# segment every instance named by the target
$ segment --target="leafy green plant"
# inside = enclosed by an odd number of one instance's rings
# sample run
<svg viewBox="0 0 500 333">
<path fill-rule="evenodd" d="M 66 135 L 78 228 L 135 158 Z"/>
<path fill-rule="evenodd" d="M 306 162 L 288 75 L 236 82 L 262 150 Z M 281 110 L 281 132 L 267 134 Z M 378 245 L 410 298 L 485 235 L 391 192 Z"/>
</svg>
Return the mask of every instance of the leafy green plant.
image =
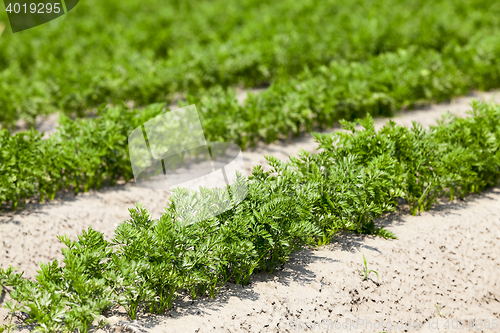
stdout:
<svg viewBox="0 0 500 333">
<path fill-rule="evenodd" d="M 374 234 L 380 237 L 388 239 L 397 239 L 397 238 L 394 234 L 394 233 L 387 230 L 383 228 L 379 228 L 375 230 Z"/>
</svg>

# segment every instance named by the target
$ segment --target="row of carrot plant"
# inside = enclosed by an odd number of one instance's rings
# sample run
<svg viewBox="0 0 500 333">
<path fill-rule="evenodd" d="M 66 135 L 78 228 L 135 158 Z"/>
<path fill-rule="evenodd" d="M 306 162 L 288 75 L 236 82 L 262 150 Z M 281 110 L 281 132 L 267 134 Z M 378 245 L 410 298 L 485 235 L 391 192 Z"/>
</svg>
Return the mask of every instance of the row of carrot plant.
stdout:
<svg viewBox="0 0 500 333">
<path fill-rule="evenodd" d="M 357 88 L 381 95 L 381 107 L 387 112 L 391 98 L 385 95 L 393 89 L 406 90 L 392 77 L 413 77 L 407 88 L 418 85 L 417 90 L 395 99 L 397 103 L 412 104 L 422 99 L 439 99 L 463 91 L 464 84 L 469 88 L 499 87 L 500 6 L 497 0 L 384 0 L 372 1 L 314 0 L 304 1 L 284 0 L 269 2 L 254 0 L 235 1 L 221 0 L 144 0 L 139 3 L 131 0 L 83 1 L 70 13 L 41 27 L 14 34 L 7 28 L 0 36 L 0 124 L 11 127 L 20 116 L 32 124 L 38 115 L 58 111 L 85 115 L 103 103 L 117 104 L 129 100 L 141 106 L 171 100 L 180 93 L 203 98 L 209 88 L 216 87 L 272 85 L 278 91 L 282 83 L 295 78 L 308 69 L 315 73 L 324 66 L 347 67 L 357 83 L 353 85 L 343 79 L 339 69 L 333 74 L 340 77 L 327 90 L 344 91 L 341 108 L 360 103 Z M 415 71 L 398 57 L 400 49 L 414 57 Z M 0 25 L 8 25 L 6 12 L 0 9 Z M 384 60 L 375 68 L 370 67 L 381 55 Z M 266 129 L 265 124 L 259 124 L 259 130 Z M 441 73 L 442 66 L 449 67 Z"/>
</svg>

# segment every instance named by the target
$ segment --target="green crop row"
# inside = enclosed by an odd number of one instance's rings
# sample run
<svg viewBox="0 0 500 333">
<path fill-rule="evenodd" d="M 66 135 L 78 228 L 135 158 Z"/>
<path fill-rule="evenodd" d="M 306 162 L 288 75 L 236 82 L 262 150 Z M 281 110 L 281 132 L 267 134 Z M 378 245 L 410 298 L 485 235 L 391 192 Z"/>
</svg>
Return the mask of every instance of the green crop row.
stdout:
<svg viewBox="0 0 500 333">
<path fill-rule="evenodd" d="M 364 63 L 349 63 L 337 61 L 313 71 L 305 71 L 297 79 L 279 83 L 257 95 L 250 94 L 244 106 L 239 105 L 233 89 L 212 88 L 204 98 L 188 97 L 186 104 L 196 103 L 207 140 L 212 141 L 235 141 L 243 148 L 260 140 L 272 142 L 284 134 L 297 134 L 301 131 L 310 131 L 318 127 L 329 127 L 341 119 L 351 120 L 369 114 L 376 116 L 389 116 L 402 107 L 409 107 L 417 101 L 430 100 L 441 100 L 467 91 L 469 87 L 464 77 L 458 74 L 452 62 L 444 62 L 440 53 L 433 51 L 421 52 L 415 49 L 384 54 Z M 133 129 L 163 111 L 160 105 L 154 104 L 144 110 L 132 110 L 122 107 L 100 109 L 97 118 L 71 120 L 65 116 L 61 117 L 59 130 L 47 140 L 41 140 L 41 135 L 32 130 L 12 135 L 5 129 L 0 134 L 0 203 L 11 203 L 16 210 L 18 203 L 35 196 L 53 198 L 58 190 L 74 187 L 77 193 L 94 187 L 99 188 L 103 182 L 123 178 L 127 181 L 132 177 L 127 148 L 127 137 Z M 500 66 L 487 70 L 495 60 L 492 55 L 500 54 L 500 40 L 493 51 L 484 53 L 484 58 L 477 57 L 475 50 L 493 45 L 479 40 L 479 46 L 462 51 L 462 61 L 475 58 L 467 63 L 470 69 L 475 71 L 487 88 L 493 86 L 500 76 Z"/>
<path fill-rule="evenodd" d="M 105 181 L 109 181 L 112 185 L 119 179 L 130 180 L 133 176 L 131 165 L 128 157 L 127 136 L 135 128 L 150 118 L 162 112 L 163 105 L 152 105 L 141 113 L 125 112 L 119 108 L 107 109 L 102 117 L 87 120 L 81 119 L 74 121 L 64 115 L 60 117 L 58 131 L 46 140 L 42 139 L 42 135 L 34 130 L 21 132 L 13 135 L 6 129 L 0 130 L 0 203 L 11 203 L 13 208 L 17 210 L 19 204 L 23 205 L 27 199 L 37 196 L 42 203 L 46 198 L 53 199 L 58 191 L 70 188 L 74 188 L 75 192 L 86 191 L 91 188 L 100 188 Z"/>
<path fill-rule="evenodd" d="M 238 104 L 234 89 L 216 88 L 209 90 L 203 98 L 189 97 L 183 104 L 197 104 L 202 125 L 208 141 L 237 142 L 242 149 L 261 140 L 271 142 L 282 136 L 331 126 L 341 119 L 352 120 L 369 114 L 373 116 L 389 116 L 402 107 L 410 107 L 418 101 L 442 100 L 467 91 L 470 87 L 467 80 L 454 66 L 454 61 L 444 61 L 441 54 L 435 51 L 421 51 L 411 49 L 380 55 L 367 62 L 350 63 L 335 61 L 314 71 L 305 71 L 296 79 L 284 81 L 257 95 L 250 94 L 244 106 Z M 154 104 L 143 110 L 134 110 L 121 106 L 100 109 L 95 118 L 72 120 L 65 116 L 61 117 L 58 131 L 47 140 L 42 140 L 40 134 L 32 130 L 11 135 L 6 128 L 0 132 L 0 204 L 7 203 L 17 209 L 19 203 L 33 197 L 53 198 L 57 191 L 73 187 L 77 192 L 99 187 L 106 181 L 113 183 L 120 179 L 128 180 L 132 178 L 127 146 L 127 138 L 131 131 L 142 123 L 163 112 L 161 104 Z M 476 85 L 484 84 L 483 89 L 494 87 L 500 76 L 500 65 L 491 67 L 500 60 L 500 39 L 491 38 L 478 41 L 476 46 L 470 49 L 463 49 L 457 59 L 465 63 L 478 79 Z M 494 48 L 483 52 L 482 58 L 476 54 L 478 49 L 486 49 L 496 44 Z"/>
<path fill-rule="evenodd" d="M 273 272 L 285 263 L 291 253 L 307 245 L 323 245 L 340 231 L 345 230 L 391 236 L 386 230 L 375 228 L 374 219 L 385 213 L 396 210 L 400 197 L 406 200 L 413 214 L 426 210 L 440 197 L 463 197 L 497 185 L 500 178 L 500 106 L 474 103 L 471 118 L 444 117 L 438 125 L 425 130 L 416 122 L 411 129 L 390 122 L 376 133 L 371 116 L 358 121 L 365 129 L 355 130 L 355 122 L 341 121 L 348 131 L 315 135 L 322 152 L 315 154 L 304 152 L 298 157 L 282 162 L 271 156 L 267 158 L 273 170 L 265 173 L 259 165 L 248 179 L 239 177 L 238 183 L 248 185 L 248 196 L 238 205 L 223 214 L 195 224 L 187 225 L 180 222 L 176 204 L 180 192 L 175 192 L 170 205 L 160 219 L 154 220 L 142 206 L 130 210 L 131 218 L 118 226 L 112 239 L 108 241 L 103 238 L 103 234 L 90 228 L 73 241 L 66 236 L 58 237 L 65 245 L 63 266 L 56 261 L 42 265 L 35 281 L 28 280 L 11 268 L 0 270 L 0 279 L 5 287 L 12 287 L 10 309 L 29 313 L 28 323 L 34 323 L 40 332 L 88 332 L 93 322 L 115 306 L 122 305 L 132 320 L 142 311 L 160 314 L 169 309 L 178 295 L 215 297 L 219 289 L 228 282 L 246 285 L 255 272 L 264 270 Z"/>
<path fill-rule="evenodd" d="M 85 0 L 66 15 L 42 26 L 14 34 L 8 28 L 0 34 L 0 123 L 11 126 L 19 116 L 33 123 L 35 115 L 58 111 L 83 114 L 104 103 L 118 104 L 130 100 L 143 105 L 170 100 L 178 93 L 189 93 L 203 97 L 205 89 L 219 85 L 223 87 L 242 85 L 250 87 L 266 84 L 276 84 L 279 91 L 281 82 L 294 78 L 308 68 L 313 72 L 334 62 L 347 67 L 360 66 L 383 54 L 415 49 L 419 52 L 440 54 L 439 62 L 450 65 L 453 69 L 448 75 L 448 90 L 461 90 L 464 83 L 470 88 L 498 87 L 498 42 L 500 34 L 500 4 L 495 0 L 383 0 L 373 1 L 313 0 L 305 1 L 285 0 L 266 2 L 255 0 L 234 1 L 220 0 L 179 0 L 109 1 Z M 432 90 L 433 64 L 427 64 L 419 69 L 430 73 L 421 89 Z M 8 25 L 6 12 L 0 10 L 0 25 Z M 404 75 L 408 68 L 397 68 L 397 75 Z M 407 103 L 411 104 L 419 100 L 408 98 Z M 349 95 L 347 99 L 358 97 Z"/>
<path fill-rule="evenodd" d="M 305 71 L 296 78 L 277 82 L 264 92 L 256 95 L 250 94 L 243 106 L 238 104 L 235 93 L 232 89 L 215 88 L 208 91 L 201 97 L 188 96 L 186 104 L 197 104 L 205 133 L 213 141 L 222 141 L 233 140 L 243 148 L 260 140 L 270 143 L 281 137 L 321 128 L 330 127 L 336 122 L 342 119 L 352 120 L 369 114 L 373 116 L 390 116 L 402 108 L 410 108 L 432 101 L 442 101 L 468 92 L 471 87 L 478 87 L 485 90 L 500 85 L 500 35 L 479 40 L 472 47 L 446 49 L 441 53 L 431 50 L 422 51 L 415 48 L 389 53 L 385 53 L 364 62 L 333 61 L 328 65 Z M 467 69 L 467 74 L 457 67 L 457 62 Z"/>
</svg>

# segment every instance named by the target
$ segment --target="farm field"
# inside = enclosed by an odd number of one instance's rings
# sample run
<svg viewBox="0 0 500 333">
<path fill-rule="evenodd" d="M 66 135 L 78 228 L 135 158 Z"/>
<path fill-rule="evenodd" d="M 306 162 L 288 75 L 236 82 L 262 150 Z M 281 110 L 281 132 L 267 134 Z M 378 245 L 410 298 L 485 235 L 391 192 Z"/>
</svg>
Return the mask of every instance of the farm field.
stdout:
<svg viewBox="0 0 500 333">
<path fill-rule="evenodd" d="M 326 247 L 316 250 L 301 251 L 293 254 L 283 270 L 274 274 L 260 273 L 253 275 L 250 286 L 242 287 L 229 282 L 215 299 L 200 298 L 192 305 L 189 297 L 179 298 L 175 303 L 175 308 L 166 316 L 138 316 L 139 322 L 130 322 L 123 309 L 108 317 L 115 330 L 123 326 L 137 327 L 155 332 L 168 332 L 174 328 L 178 332 L 233 331 L 286 331 L 292 319 L 307 321 L 326 319 L 337 320 L 363 318 L 374 321 L 383 321 L 386 317 L 405 322 L 409 320 L 423 321 L 440 319 L 443 328 L 446 318 L 476 318 L 493 319 L 498 317 L 498 303 L 495 298 L 499 291 L 496 270 L 498 266 L 498 248 L 490 245 L 498 239 L 498 191 L 495 187 L 478 198 L 468 197 L 465 201 L 443 202 L 434 209 L 419 216 L 410 216 L 407 206 L 400 206 L 400 213 L 389 215 L 376 223 L 396 233 L 398 240 L 388 240 L 353 234 L 343 234 Z M 64 259 L 60 251 L 64 244 L 54 241 L 57 235 L 66 234 L 73 239 L 90 225 L 103 233 L 106 239 L 110 239 L 117 225 L 127 218 L 127 209 L 133 207 L 136 201 L 147 202 L 146 208 L 158 219 L 169 194 L 136 188 L 131 183 L 86 193 L 76 197 L 61 195 L 55 201 L 44 204 L 28 204 L 25 210 L 1 215 L 4 250 L 1 267 L 12 263 L 26 272 L 26 277 L 33 278 L 39 268 L 38 263 Z M 264 155 L 272 154 L 284 160 L 302 149 L 314 151 L 317 146 L 311 136 L 304 135 L 299 138 L 267 146 L 263 144 L 245 153 L 248 169 L 265 161 Z M 393 119 L 397 124 L 406 125 L 419 120 L 427 127 L 448 111 L 457 116 L 466 116 L 472 96 L 458 99 L 450 104 L 435 105 L 430 108 L 402 114 Z M 369 269 L 376 269 L 383 280 L 378 287 L 369 281 L 363 281 L 356 269 L 361 269 L 362 252 L 368 257 Z M 499 101 L 499 92 L 475 94 L 474 98 L 486 101 Z M 414 268 L 421 264 L 425 283 L 418 284 Z M 468 295 L 457 299 L 452 296 L 460 294 L 457 289 L 469 287 Z M 375 128 L 380 129 L 387 119 L 375 119 Z M 434 302 L 443 308 L 444 317 L 439 317 Z M 351 317 L 341 318 L 339 314 L 355 309 Z M 365 306 L 356 297 L 373 302 L 374 306 Z M 424 263 L 412 251 L 430 259 Z M 439 293 L 442 288 L 452 288 L 444 295 Z M 457 283 L 443 277 L 450 273 Z M 333 308 L 339 312 L 334 316 L 327 311 Z M 387 305 L 399 298 L 398 305 Z M 436 255 L 437 249 L 446 256 Z M 35 244 L 20 247 L 15 244 Z M 318 308 L 319 301 L 327 303 Z M 378 314 L 373 312 L 374 308 L 382 311 Z M 340 292 L 339 284 L 346 286 Z M 418 298 L 419 293 L 428 296 Z M 345 299 L 354 299 L 353 304 Z"/>
<path fill-rule="evenodd" d="M 102 189 L 97 191 L 93 190 L 75 197 L 72 193 L 59 193 L 54 200 L 43 204 L 37 203 L 27 204 L 26 209 L 18 212 L 6 211 L 0 215 L 2 241 L 6 244 L 4 251 L 14 248 L 16 243 L 29 244 L 34 241 L 40 243 L 21 253 L 11 254 L 1 253 L 0 266 L 5 266 L 11 263 L 15 266 L 22 266 L 27 277 L 34 277 L 39 267 L 38 262 L 43 261 L 47 262 L 56 258 L 63 259 L 60 249 L 64 245 L 57 241 L 53 241 L 57 235 L 67 233 L 73 237 L 91 225 L 103 233 L 108 239 L 112 237 L 116 226 L 129 217 L 128 209 L 134 207 L 136 201 L 143 203 L 154 218 L 159 218 L 164 211 L 164 206 L 171 194 L 167 191 L 153 191 L 137 187 L 132 182 Z M 469 97 L 460 98 L 451 103 L 432 105 L 429 109 L 425 108 L 402 114 L 392 119 L 401 126 L 411 126 L 412 121 L 417 121 L 427 128 L 432 125 L 448 111 L 455 116 L 467 116 L 466 112 L 470 110 L 470 104 L 473 99 L 500 103 L 500 92 L 495 91 L 488 93 L 479 93 Z M 312 152 L 317 152 L 317 144 L 311 135 L 304 134 L 297 138 L 268 145 L 261 143 L 256 147 L 244 152 L 245 164 L 247 171 L 247 176 L 251 174 L 253 168 L 260 165 L 268 172 L 271 168 L 264 156 L 273 155 L 284 162 L 291 156 L 297 156 L 302 149 Z M 375 127 L 378 131 L 388 120 L 384 118 L 376 118 Z M 40 224 L 47 225 L 36 229 L 30 228 L 34 224 Z M 328 133 L 341 128 L 334 128 L 323 133 Z"/>
<path fill-rule="evenodd" d="M 467 93 L 471 89 L 488 90 L 499 86 L 500 7 L 497 1 L 489 0 L 406 1 L 392 0 L 372 1 L 298 1 L 286 0 L 268 3 L 254 0 L 236 1 L 168 1 L 148 0 L 140 2 L 87 0 L 80 3 L 77 10 L 38 29 L 12 34 L 7 27 L 0 37 L 0 123 L 10 128 L 19 117 L 33 125 L 37 115 L 58 112 L 83 116 L 94 113 L 103 104 L 146 106 L 152 103 L 164 103 L 182 98 L 202 103 L 204 111 L 213 126 L 206 129 L 211 137 L 237 136 L 240 144 L 260 140 L 274 141 L 277 136 L 317 124 L 331 126 L 335 121 L 345 118 L 352 120 L 365 114 L 388 115 L 398 110 Z M 269 86 L 268 92 L 258 98 L 252 98 L 244 108 L 234 104 L 234 87 L 250 87 Z M 0 12 L 0 23 L 7 24 L 6 12 Z M 234 123 L 244 126 L 233 128 Z"/>
<path fill-rule="evenodd" d="M 223 0 L 111 1 L 83 0 L 70 12 L 46 24 L 17 33 L 11 32 L 6 12 L 0 9 L 0 333 L 16 330 L 47 332 L 286 332 L 327 319 L 338 323 L 353 320 L 421 323 L 421 331 L 443 331 L 476 319 L 474 332 L 500 330 L 500 225 L 500 2 L 492 0 L 327 0 L 231 1 Z M 196 160 L 212 154 L 211 169 L 225 178 L 226 189 L 200 189 L 200 196 L 181 188 L 172 192 L 138 187 L 133 152 L 146 169 L 157 163 L 153 153 L 171 157 L 179 147 L 166 146 L 191 139 Z M 216 171 L 216 145 L 234 142 L 243 151 L 246 175 L 238 175 L 229 187 L 226 166 Z M 187 150 L 181 148 L 179 161 L 160 156 L 163 185 L 170 184 L 169 167 L 184 166 Z M 194 125 L 175 132 L 185 120 L 173 110 L 194 104 L 198 110 Z M 394 331 L 388 327 L 360 328 L 355 331 Z M 138 134 L 140 149 L 132 149 L 132 134 Z M 167 120 L 151 125 L 153 118 Z"/>
</svg>

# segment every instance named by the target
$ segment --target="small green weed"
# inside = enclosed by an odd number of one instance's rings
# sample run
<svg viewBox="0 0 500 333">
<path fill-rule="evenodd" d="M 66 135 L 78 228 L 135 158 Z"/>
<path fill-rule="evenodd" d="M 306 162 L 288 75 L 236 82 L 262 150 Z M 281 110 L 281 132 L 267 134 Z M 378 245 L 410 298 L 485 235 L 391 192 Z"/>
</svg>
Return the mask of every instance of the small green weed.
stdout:
<svg viewBox="0 0 500 333">
<path fill-rule="evenodd" d="M 368 274 L 371 272 L 375 273 L 377 276 L 377 284 L 379 280 L 379 276 L 378 272 L 377 272 L 373 270 L 368 270 L 367 266 L 367 262 L 365 257 L 363 253 L 363 257 L 364 271 L 359 271 L 363 273 L 364 273 L 363 280 L 364 281 L 368 279 Z"/>
<path fill-rule="evenodd" d="M 441 311 L 441 308 L 436 304 L 435 303 L 436 310 L 437 309 L 438 313 L 442 318 L 443 316 L 443 315 Z"/>
</svg>

